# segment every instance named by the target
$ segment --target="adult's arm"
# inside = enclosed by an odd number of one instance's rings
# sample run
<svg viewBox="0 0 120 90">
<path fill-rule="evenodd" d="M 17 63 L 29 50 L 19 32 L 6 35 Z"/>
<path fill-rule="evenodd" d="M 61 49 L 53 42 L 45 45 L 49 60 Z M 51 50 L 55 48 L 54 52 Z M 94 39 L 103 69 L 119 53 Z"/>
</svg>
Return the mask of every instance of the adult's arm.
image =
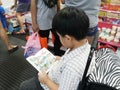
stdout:
<svg viewBox="0 0 120 90">
<path fill-rule="evenodd" d="M 37 22 L 37 4 L 38 0 L 31 0 L 31 13 L 32 19 L 33 31 L 35 32 L 39 30 L 39 28 Z"/>
<path fill-rule="evenodd" d="M 64 5 L 65 1 L 65 0 L 61 0 L 61 1 Z"/>
<path fill-rule="evenodd" d="M 17 0 L 14 0 L 14 5 L 17 5 Z"/>
<path fill-rule="evenodd" d="M 1 30 L 3 27 L 2 28 L 1 18 L 0 21 L 0 32 Z"/>
<path fill-rule="evenodd" d="M 1 0 L 0 1 L 0 5 L 2 5 L 2 4 Z"/>
<path fill-rule="evenodd" d="M 11 6 L 11 9 L 15 8 L 17 4 L 17 0 L 14 0 L 14 5 Z"/>
</svg>

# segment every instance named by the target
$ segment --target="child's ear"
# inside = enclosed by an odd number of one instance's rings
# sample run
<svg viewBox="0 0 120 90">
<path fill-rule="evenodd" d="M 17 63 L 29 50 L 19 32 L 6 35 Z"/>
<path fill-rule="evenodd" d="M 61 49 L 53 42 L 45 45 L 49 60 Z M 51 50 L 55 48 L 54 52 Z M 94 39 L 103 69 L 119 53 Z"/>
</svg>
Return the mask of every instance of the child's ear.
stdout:
<svg viewBox="0 0 120 90">
<path fill-rule="evenodd" d="M 65 36 L 67 40 L 71 40 L 72 39 L 70 35 L 65 35 Z"/>
</svg>

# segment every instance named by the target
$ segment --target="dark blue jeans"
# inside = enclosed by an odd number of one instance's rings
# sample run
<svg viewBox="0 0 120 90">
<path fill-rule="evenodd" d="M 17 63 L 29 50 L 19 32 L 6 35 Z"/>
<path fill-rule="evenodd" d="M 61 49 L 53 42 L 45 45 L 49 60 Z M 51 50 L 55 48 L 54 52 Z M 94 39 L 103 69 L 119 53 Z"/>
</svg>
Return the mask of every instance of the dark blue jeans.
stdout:
<svg viewBox="0 0 120 90">
<path fill-rule="evenodd" d="M 44 90 L 40 84 L 39 80 L 38 82 L 38 77 L 36 76 L 32 78 L 21 83 L 20 88 L 20 90 Z"/>
<path fill-rule="evenodd" d="M 90 28 L 89 27 L 89 31 L 87 35 L 88 36 L 93 36 L 97 33 L 98 29 L 98 25 L 94 26 L 96 27 Z"/>
</svg>

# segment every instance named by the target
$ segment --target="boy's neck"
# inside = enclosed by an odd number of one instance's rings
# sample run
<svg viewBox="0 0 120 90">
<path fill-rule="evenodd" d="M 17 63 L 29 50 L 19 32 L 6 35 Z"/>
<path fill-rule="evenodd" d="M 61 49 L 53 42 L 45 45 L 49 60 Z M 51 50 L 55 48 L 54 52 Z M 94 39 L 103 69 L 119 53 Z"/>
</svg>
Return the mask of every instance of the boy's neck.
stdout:
<svg viewBox="0 0 120 90">
<path fill-rule="evenodd" d="M 79 41 L 73 41 L 73 43 L 74 43 L 72 48 L 70 48 L 71 50 L 69 51 L 71 51 L 81 46 L 82 46 L 88 42 L 88 40 L 87 39 L 83 39 Z"/>
</svg>

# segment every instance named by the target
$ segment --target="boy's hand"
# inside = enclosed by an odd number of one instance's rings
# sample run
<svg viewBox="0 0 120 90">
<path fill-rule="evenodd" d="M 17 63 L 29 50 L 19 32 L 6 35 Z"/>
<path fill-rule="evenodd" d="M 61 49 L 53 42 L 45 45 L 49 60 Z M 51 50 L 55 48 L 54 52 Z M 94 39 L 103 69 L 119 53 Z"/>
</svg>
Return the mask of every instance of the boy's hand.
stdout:
<svg viewBox="0 0 120 90">
<path fill-rule="evenodd" d="M 34 32 L 38 32 L 39 31 L 39 27 L 38 24 L 33 24 L 32 27 Z"/>
<path fill-rule="evenodd" d="M 58 85 L 49 78 L 46 72 L 42 71 L 43 72 L 39 72 L 38 75 L 38 80 L 42 83 L 46 85 L 49 89 L 50 90 L 58 90 Z"/>
<path fill-rule="evenodd" d="M 38 78 L 41 83 L 46 84 L 48 82 L 49 82 L 50 79 L 45 71 L 40 72 L 38 74 Z"/>
</svg>

